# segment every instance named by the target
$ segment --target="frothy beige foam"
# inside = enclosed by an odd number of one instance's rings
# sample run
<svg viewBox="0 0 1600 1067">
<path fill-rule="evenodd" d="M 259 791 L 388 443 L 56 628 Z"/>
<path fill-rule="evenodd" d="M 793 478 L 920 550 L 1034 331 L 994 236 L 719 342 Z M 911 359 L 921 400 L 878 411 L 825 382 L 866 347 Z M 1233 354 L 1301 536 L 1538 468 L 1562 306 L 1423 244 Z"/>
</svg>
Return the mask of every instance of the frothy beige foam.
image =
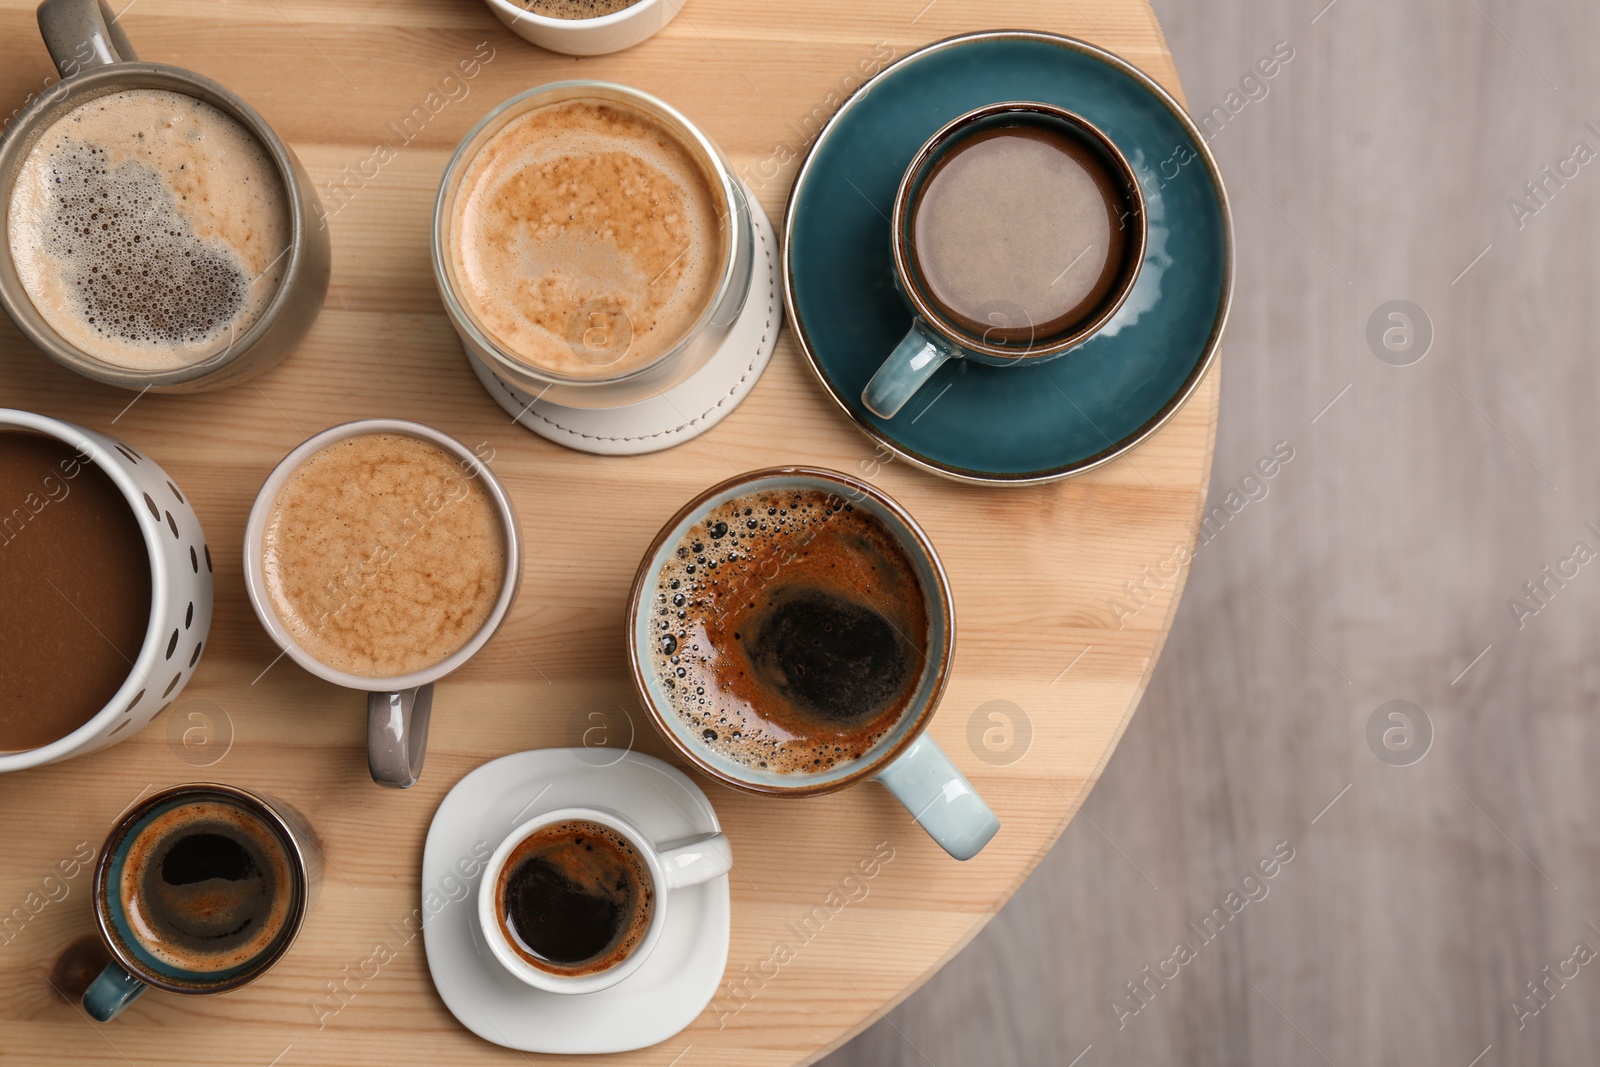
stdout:
<svg viewBox="0 0 1600 1067">
<path fill-rule="evenodd" d="M 430 442 L 401 434 L 377 433 L 345 438 L 315 453 L 291 474 L 278 491 L 263 535 L 263 564 L 267 593 L 278 617 L 296 643 L 327 667 L 365 677 L 395 677 L 439 664 L 471 640 L 488 622 L 506 579 L 506 534 L 495 502 L 480 480 L 452 454 Z"/>
<path fill-rule="evenodd" d="M 270 154 L 244 126 L 211 104 L 168 90 L 130 89 L 98 96 L 70 111 L 39 135 L 20 168 L 8 208 L 10 254 L 30 300 L 52 329 L 79 350 L 110 365 L 151 372 L 191 366 L 224 351 L 255 323 L 275 293 L 286 264 L 291 225 L 286 193 Z"/>
<path fill-rule="evenodd" d="M 725 254 L 722 199 L 699 157 L 657 120 L 615 102 L 580 100 L 548 105 L 513 119 L 482 146 L 464 172 L 452 210 L 452 264 L 458 290 L 471 315 L 504 350 L 534 367 L 573 379 L 612 377 L 653 361 L 688 333 L 712 299 Z"/>
</svg>

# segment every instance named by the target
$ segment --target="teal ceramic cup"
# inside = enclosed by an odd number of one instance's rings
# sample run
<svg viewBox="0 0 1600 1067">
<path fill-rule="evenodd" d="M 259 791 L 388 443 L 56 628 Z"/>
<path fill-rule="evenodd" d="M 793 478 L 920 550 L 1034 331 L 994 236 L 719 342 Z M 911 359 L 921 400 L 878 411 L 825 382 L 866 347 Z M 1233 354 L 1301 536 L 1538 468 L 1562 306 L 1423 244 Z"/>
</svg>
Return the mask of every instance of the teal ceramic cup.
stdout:
<svg viewBox="0 0 1600 1067">
<path fill-rule="evenodd" d="M 962 861 L 974 857 L 999 830 L 1000 820 L 935 741 L 924 733 L 945 689 L 954 648 L 955 624 L 949 580 L 926 534 L 899 504 L 869 485 L 834 471 L 798 467 L 766 469 L 743 474 L 705 490 L 669 520 L 644 556 L 636 575 L 628 616 L 630 660 L 637 690 L 657 729 L 682 756 L 711 777 L 742 791 L 777 797 L 803 797 L 832 792 L 869 779 L 883 784 L 947 853 Z M 735 759 L 705 742 L 700 728 L 687 724 L 673 707 L 654 661 L 655 647 L 662 639 L 657 627 L 657 593 L 663 571 L 693 527 L 715 509 L 731 500 L 771 490 L 820 492 L 839 505 L 862 509 L 878 520 L 905 552 L 921 586 L 928 628 L 926 648 L 910 698 L 897 718 L 869 747 L 854 757 L 817 771 L 777 770 Z M 788 556 L 753 567 L 745 575 L 756 583 L 775 577 L 765 572 L 767 564 L 786 565 Z"/>
<path fill-rule="evenodd" d="M 947 360 L 965 359 L 996 366 L 1022 366 L 1058 358 L 1095 335 L 1112 320 L 1134 287 L 1144 257 L 1147 235 L 1143 193 L 1134 170 L 1118 148 L 1099 128 L 1078 114 L 1055 105 L 1029 101 L 1005 101 L 970 110 L 942 126 L 915 154 L 898 187 L 891 217 L 891 239 L 896 285 L 913 315 L 909 331 L 864 388 L 860 401 L 880 418 L 893 418 Z M 1046 316 L 988 274 L 985 279 L 995 287 L 981 305 L 964 314 L 937 295 L 938 284 L 923 275 L 923 258 L 918 255 L 919 233 L 940 223 L 919 221 L 924 191 L 950 157 L 973 139 L 1021 129 L 1061 140 L 1083 154 L 1099 177 L 1092 206 L 1109 211 L 1120 251 L 1106 264 L 1111 278 L 1103 293 L 1068 321 L 1042 321 Z M 1091 243 L 1080 249 L 1061 247 L 1062 278 L 1084 254 L 1108 255 L 1106 246 L 1096 251 Z"/>
<path fill-rule="evenodd" d="M 112 959 L 81 997 L 84 1011 L 96 1021 L 109 1022 L 150 987 L 185 995 L 211 995 L 234 989 L 262 976 L 287 952 L 301 929 L 322 876 L 321 854 L 307 822 L 293 807 L 266 795 L 226 785 L 199 783 L 159 790 L 123 815 L 109 834 L 95 872 L 93 903 L 101 940 Z M 239 949 L 226 959 L 192 953 L 188 944 L 169 937 L 165 947 L 156 944 L 149 931 L 164 928 L 155 913 L 168 904 L 180 904 L 202 916 L 186 933 L 202 930 L 213 938 L 230 938 L 245 929 Z M 246 846 L 216 842 L 216 822 L 183 822 L 201 810 L 255 829 L 249 837 L 254 841 L 244 873 L 239 869 Z M 239 896 L 251 878 L 270 887 L 271 904 L 231 930 L 232 916 L 240 914 Z M 129 867 L 146 855 L 161 868 L 160 888 L 132 889 Z M 187 839 L 155 853 L 156 837 Z M 177 952 L 187 952 L 196 962 L 188 968 L 173 960 Z M 198 849 L 211 849 L 211 857 L 196 861 Z M 228 926 L 217 928 L 218 915 L 229 915 Z"/>
</svg>

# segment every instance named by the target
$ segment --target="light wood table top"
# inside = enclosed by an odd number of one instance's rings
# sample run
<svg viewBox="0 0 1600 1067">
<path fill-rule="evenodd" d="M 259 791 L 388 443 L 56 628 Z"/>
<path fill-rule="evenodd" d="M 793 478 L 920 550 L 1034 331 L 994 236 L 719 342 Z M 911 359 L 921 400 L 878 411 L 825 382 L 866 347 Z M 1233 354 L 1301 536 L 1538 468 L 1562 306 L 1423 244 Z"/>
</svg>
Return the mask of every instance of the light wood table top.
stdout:
<svg viewBox="0 0 1600 1067">
<path fill-rule="evenodd" d="M 603 458 L 570 452 L 513 426 L 472 377 L 438 301 L 428 262 L 428 225 L 436 183 L 457 140 L 493 103 L 546 80 L 594 76 L 637 85 L 677 105 L 713 137 L 743 174 L 782 159 L 777 178 L 751 182 L 775 223 L 809 137 L 867 71 L 935 39 L 986 27 L 1026 27 L 1076 35 L 1119 53 L 1177 93 L 1177 78 L 1158 25 L 1143 0 L 885 0 L 881 2 L 696 0 L 658 37 L 622 54 L 582 60 L 545 53 L 511 35 L 477 2 L 133 0 L 122 21 L 142 57 L 196 69 L 241 93 L 293 146 L 321 188 L 389 144 L 398 150 L 331 220 L 335 264 L 326 306 L 308 339 L 288 362 L 257 382 L 214 395 L 138 398 L 76 377 L 35 353 L 7 321 L 0 326 L 0 401 L 110 431 L 161 462 L 194 502 L 218 564 L 216 618 L 203 662 L 176 705 L 138 735 L 94 755 L 0 778 L 0 920 L 22 907 L 27 921 L 0 929 L 0 1062 L 314 1064 L 515 1062 L 520 1055 L 484 1042 L 458 1024 L 434 993 L 419 936 L 369 979 L 347 981 L 418 907 L 420 854 L 434 807 L 464 773 L 506 752 L 578 743 L 581 709 L 599 702 L 632 710 L 639 750 L 672 759 L 635 703 L 624 651 L 623 611 L 637 560 L 663 521 L 698 490 L 741 470 L 797 461 L 861 475 L 902 502 L 928 530 L 951 575 L 960 627 L 951 683 L 930 731 L 1001 816 L 1003 830 L 975 861 L 951 861 L 876 784 L 801 802 L 744 796 L 700 778 L 735 845 L 732 946 L 722 989 L 692 1026 L 664 1044 L 615 1058 L 623 1063 L 760 1065 L 808 1062 L 873 1022 L 960 949 L 1010 896 L 1060 834 L 1098 777 L 1139 700 L 1168 632 L 1184 573 L 1119 626 L 1107 602 L 1194 537 L 1210 468 L 1220 378 L 1215 365 L 1189 404 L 1137 452 L 1081 478 L 1029 489 L 960 486 L 886 459 L 826 398 L 787 331 L 752 397 L 709 435 L 651 457 Z M 519 509 L 527 547 L 521 594 L 503 631 L 465 668 L 438 685 L 429 755 L 420 785 L 405 793 L 378 789 L 366 773 L 362 697 L 313 679 L 278 655 L 247 605 L 239 565 L 243 523 L 260 480 L 293 445 L 330 424 L 375 415 L 415 419 L 490 448 Z M 64 881 L 52 874 L 84 841 L 97 848 L 114 818 L 147 789 L 206 778 L 267 790 L 301 807 L 326 841 L 331 868 L 299 944 L 265 979 L 218 999 L 150 993 L 110 1026 L 92 1025 L 46 981 L 66 946 L 92 931 L 88 872 Z M 0 98 L 9 113 L 53 75 L 27 0 L 1 2 Z M 182 737 L 191 712 L 206 714 L 232 747 L 204 769 Z M 990 701 L 1008 701 L 1021 730 L 982 737 Z M 894 856 L 861 888 L 843 881 L 886 843 Z M 484 41 L 493 55 L 469 83 L 444 81 Z M 431 98 L 435 112 L 403 146 L 392 127 Z M 791 931 L 820 907 L 828 921 L 803 943 Z M 779 941 L 793 948 L 780 968 L 768 964 Z"/>
</svg>

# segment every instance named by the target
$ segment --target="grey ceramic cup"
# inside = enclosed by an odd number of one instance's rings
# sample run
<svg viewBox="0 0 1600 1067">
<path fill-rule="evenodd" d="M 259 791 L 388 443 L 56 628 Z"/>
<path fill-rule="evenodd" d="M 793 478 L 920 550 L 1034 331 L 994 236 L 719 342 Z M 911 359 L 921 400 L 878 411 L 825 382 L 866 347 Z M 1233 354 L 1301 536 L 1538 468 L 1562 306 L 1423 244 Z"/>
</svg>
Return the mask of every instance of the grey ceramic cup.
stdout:
<svg viewBox="0 0 1600 1067">
<path fill-rule="evenodd" d="M 290 149 L 246 101 L 210 79 L 175 66 L 139 61 L 124 32 L 102 0 L 45 0 L 38 8 L 38 26 L 62 79 L 33 100 L 13 122 L 0 145 L 0 246 L 0 305 L 19 329 L 51 359 L 89 378 L 131 390 L 176 393 L 207 391 L 241 382 L 280 362 L 306 334 L 320 309 L 327 289 L 331 258 L 328 233 L 320 221 L 320 205 L 308 174 Z M 243 125 L 259 141 L 276 166 L 290 213 L 291 235 L 277 292 L 251 327 L 225 349 L 187 366 L 152 372 L 114 366 L 86 354 L 57 334 L 33 305 L 13 265 L 6 210 L 18 172 L 39 135 L 70 111 L 100 95 L 141 88 L 173 91 L 211 104 Z"/>
<path fill-rule="evenodd" d="M 406 420 L 366 419 L 339 425 L 317 433 L 291 451 L 264 481 L 247 520 L 242 551 L 246 592 L 260 623 L 286 655 L 310 673 L 334 684 L 368 693 L 368 764 L 374 782 L 388 788 L 409 788 L 417 782 L 423 765 L 433 702 L 433 684 L 462 666 L 491 639 L 509 612 L 520 586 L 522 551 L 518 517 L 507 490 L 483 459 L 462 443 L 436 429 Z M 289 478 L 309 457 L 346 438 L 377 433 L 399 434 L 430 442 L 458 459 L 464 476 L 478 480 L 493 502 L 505 536 L 506 572 L 494 609 L 479 632 L 464 645 L 440 661 L 404 676 L 374 677 L 351 674 L 326 665 L 297 643 L 277 614 L 267 584 L 263 556 L 265 533 L 278 492 Z"/>
</svg>

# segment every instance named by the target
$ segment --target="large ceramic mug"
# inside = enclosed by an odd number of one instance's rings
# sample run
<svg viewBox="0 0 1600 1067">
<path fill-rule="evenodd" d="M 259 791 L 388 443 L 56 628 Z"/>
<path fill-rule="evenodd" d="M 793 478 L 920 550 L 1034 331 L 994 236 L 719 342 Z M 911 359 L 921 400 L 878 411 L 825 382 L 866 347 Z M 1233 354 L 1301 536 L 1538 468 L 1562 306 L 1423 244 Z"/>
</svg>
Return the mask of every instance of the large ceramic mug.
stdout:
<svg viewBox="0 0 1600 1067">
<path fill-rule="evenodd" d="M 259 114 L 239 96 L 210 79 L 178 67 L 139 60 L 121 26 L 102 0 L 44 0 L 38 11 L 39 27 L 62 80 L 33 100 L 11 124 L 0 144 L 0 263 L 0 304 L 19 329 L 51 359 L 85 376 L 129 390 L 181 393 L 216 389 L 254 377 L 282 360 L 308 331 L 325 299 L 331 260 L 328 232 L 318 220 L 320 204 L 302 164 Z M 16 265 L 9 209 L 25 161 L 42 136 L 74 110 L 100 98 L 128 90 L 164 90 L 210 105 L 241 126 L 266 154 L 277 180 L 288 222 L 287 244 L 267 267 L 278 272 L 276 287 L 245 330 L 216 351 L 217 339 L 198 347 L 173 346 L 177 354 L 155 369 L 116 364 L 93 355 L 63 335 L 33 303 Z M 259 274 L 251 283 L 266 284 Z"/>
<path fill-rule="evenodd" d="M 954 647 L 954 610 L 949 581 L 927 535 L 899 504 L 871 486 L 836 472 L 809 468 L 770 468 L 741 475 L 705 490 L 670 519 L 647 551 L 635 577 L 628 619 L 628 642 L 636 689 L 659 731 L 690 763 L 728 785 L 765 796 L 796 797 L 832 792 L 869 779 L 882 783 L 945 850 L 962 861 L 976 855 L 1000 828 L 998 818 L 936 742 L 925 733 L 945 688 Z M 841 605 L 822 616 L 795 609 L 780 621 L 774 604 L 802 601 L 816 580 L 832 584 L 825 559 L 814 567 L 800 561 L 831 552 L 827 522 L 862 511 L 842 537 L 888 544 L 899 560 L 879 569 L 903 572 L 893 584 L 866 587 L 857 560 L 835 560 L 840 578 L 826 594 Z M 884 698 L 869 723 L 857 724 L 848 698 L 813 714 L 793 715 L 794 709 L 837 681 L 842 691 L 880 693 L 873 676 L 894 673 L 896 697 Z M 837 638 L 821 655 L 803 652 L 787 664 L 785 646 L 799 648 L 825 629 Z M 716 679 L 760 674 L 762 690 L 720 691 Z M 764 533 L 786 517 L 794 499 L 809 513 L 791 533 Z M 803 757 L 784 749 L 785 727 L 805 743 Z M 704 710 L 692 702 L 689 687 L 707 690 Z M 924 634 L 907 633 L 909 617 L 923 620 Z M 898 651 L 857 655 L 858 648 L 885 649 L 885 639 Z M 758 702 L 787 717 L 774 728 L 779 718 L 755 707 Z M 767 632 L 775 635 L 772 646 L 761 646 Z M 752 613 L 734 626 L 747 603 Z M 771 503 L 744 505 L 771 496 Z"/>
<path fill-rule="evenodd" d="M 142 540 L 139 554 L 148 557 L 150 596 L 148 622 L 121 687 L 77 728 L 49 743 L 21 751 L 0 751 L 0 772 L 24 769 L 91 752 L 130 737 L 175 699 L 194 674 L 208 636 L 213 604 L 212 560 L 198 519 L 185 494 L 154 460 L 115 438 L 63 421 L 20 410 L 0 409 L 0 433 L 32 433 L 55 439 L 71 449 L 33 491 L 13 500 L 0 501 L 0 552 L 11 552 L 0 560 L 1 567 L 18 558 L 16 541 L 42 533 L 31 527 L 51 509 L 60 509 L 75 498 L 91 464 L 107 477 L 124 500 Z M 116 656 L 91 634 L 83 647 L 85 655 Z M 27 615 L 28 604 L 6 604 L 7 612 Z M 16 653 L 8 647 L 2 651 L 8 658 Z"/>
</svg>

